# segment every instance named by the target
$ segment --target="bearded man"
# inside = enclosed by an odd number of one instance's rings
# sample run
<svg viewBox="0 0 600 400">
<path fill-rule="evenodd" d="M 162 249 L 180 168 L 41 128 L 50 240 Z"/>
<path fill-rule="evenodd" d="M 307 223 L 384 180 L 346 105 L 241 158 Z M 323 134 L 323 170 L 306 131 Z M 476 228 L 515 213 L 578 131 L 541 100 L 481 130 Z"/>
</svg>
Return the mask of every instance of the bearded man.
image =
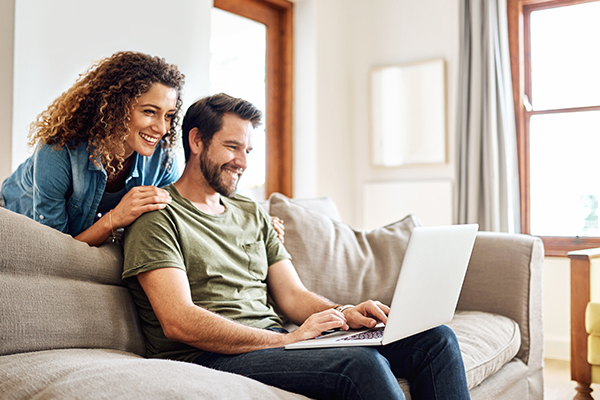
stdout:
<svg viewBox="0 0 600 400">
<path fill-rule="evenodd" d="M 468 399 L 469 395 L 462 359 L 456 338 L 449 328 L 442 326 L 384 346 L 329 348 L 309 350 L 284 350 L 286 344 L 316 337 L 329 330 L 368 327 L 387 321 L 388 307 L 371 299 L 355 306 L 340 306 L 305 288 L 290 261 L 290 256 L 275 232 L 269 216 L 254 202 L 235 193 L 239 181 L 247 166 L 247 158 L 252 148 L 252 131 L 260 122 L 262 113 L 247 101 L 220 94 L 199 100 L 189 108 L 183 122 L 183 138 L 186 161 L 185 171 L 179 180 L 166 188 L 173 201 L 163 209 L 144 214 L 127 229 L 124 244 L 124 277 L 134 297 L 147 341 L 147 356 L 185 361 L 246 376 L 261 382 L 313 398 L 366 399 L 404 399 L 396 376 L 410 379 L 412 399 Z M 290 333 L 283 329 L 282 322 L 267 298 L 267 293 L 286 318 L 300 327 Z"/>
</svg>

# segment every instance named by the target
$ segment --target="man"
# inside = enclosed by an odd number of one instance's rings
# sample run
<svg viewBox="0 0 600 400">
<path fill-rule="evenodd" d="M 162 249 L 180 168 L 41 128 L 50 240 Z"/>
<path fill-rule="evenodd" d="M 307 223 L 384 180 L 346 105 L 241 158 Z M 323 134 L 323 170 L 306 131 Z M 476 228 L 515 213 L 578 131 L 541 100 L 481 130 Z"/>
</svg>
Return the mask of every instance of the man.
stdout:
<svg viewBox="0 0 600 400">
<path fill-rule="evenodd" d="M 368 301 L 355 306 L 340 306 L 306 289 L 298 277 L 288 254 L 271 225 L 269 216 L 254 202 L 235 194 L 238 182 L 247 165 L 247 157 L 252 149 L 252 130 L 260 123 L 261 113 L 250 103 L 221 94 L 199 100 L 189 108 L 183 122 L 183 136 L 186 164 L 183 174 L 176 183 L 166 187 L 173 200 L 165 209 L 142 215 L 127 231 L 124 244 L 125 258 L 124 274 L 137 304 L 147 341 L 148 356 L 181 360 L 247 376 L 256 380 L 313 398 L 374 399 L 404 399 L 395 376 L 409 378 L 413 399 L 468 399 L 469 395 L 461 355 L 453 332 L 448 327 L 440 327 L 385 346 L 333 348 L 310 350 L 283 350 L 285 344 L 316 337 L 328 329 L 371 327 L 387 320 L 388 307 L 378 302 Z M 286 318 L 300 326 L 289 334 L 282 329 L 282 322 L 267 301 L 267 293 Z"/>
</svg>

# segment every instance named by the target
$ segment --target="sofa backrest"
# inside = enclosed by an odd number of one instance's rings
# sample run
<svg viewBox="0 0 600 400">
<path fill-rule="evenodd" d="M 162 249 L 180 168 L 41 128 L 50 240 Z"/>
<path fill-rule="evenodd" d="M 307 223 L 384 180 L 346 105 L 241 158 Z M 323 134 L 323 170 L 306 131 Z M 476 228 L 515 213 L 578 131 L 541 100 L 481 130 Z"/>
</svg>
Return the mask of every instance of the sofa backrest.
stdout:
<svg viewBox="0 0 600 400">
<path fill-rule="evenodd" d="M 107 348 L 131 352 L 141 355 L 145 355 L 145 345 L 136 310 L 128 290 L 121 279 L 122 263 L 122 251 L 120 245 L 110 243 L 99 247 L 91 247 L 67 235 L 0 207 L 0 355 L 63 348 Z"/>
</svg>

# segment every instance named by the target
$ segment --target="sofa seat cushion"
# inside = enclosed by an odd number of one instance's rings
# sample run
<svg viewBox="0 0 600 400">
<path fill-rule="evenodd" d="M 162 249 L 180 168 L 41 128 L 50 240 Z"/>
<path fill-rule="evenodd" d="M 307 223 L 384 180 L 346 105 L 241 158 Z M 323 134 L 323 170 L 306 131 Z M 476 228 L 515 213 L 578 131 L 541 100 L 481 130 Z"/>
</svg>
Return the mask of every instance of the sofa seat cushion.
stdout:
<svg viewBox="0 0 600 400">
<path fill-rule="evenodd" d="M 463 356 L 469 389 L 474 387 L 496 372 L 516 356 L 521 344 L 519 325 L 511 319 L 504 316 L 484 312 L 470 311 L 458 311 L 452 321 L 447 324 L 456 334 Z"/>
<path fill-rule="evenodd" d="M 242 399 L 307 399 L 305 397 L 284 391 L 245 377 L 215 370 L 189 363 L 155 359 L 146 359 L 133 354 L 113 350 L 91 349 L 66 349 L 24 353 L 0 357 L 0 391 L 2 399 L 21 400 L 34 398 L 53 399 L 147 399 L 215 399 L 219 398 Z"/>
<path fill-rule="evenodd" d="M 473 389 L 487 378 L 492 376 L 515 357 L 520 347 L 520 331 L 517 323 L 506 317 L 485 312 L 463 311 L 457 311 L 452 321 L 446 325 L 454 331 L 460 346 L 466 373 L 468 388 Z M 404 379 L 397 379 L 407 400 L 410 400 L 410 383 Z M 516 359 L 517 363 L 520 368 L 518 374 L 526 373 L 526 368 L 522 361 Z"/>
</svg>

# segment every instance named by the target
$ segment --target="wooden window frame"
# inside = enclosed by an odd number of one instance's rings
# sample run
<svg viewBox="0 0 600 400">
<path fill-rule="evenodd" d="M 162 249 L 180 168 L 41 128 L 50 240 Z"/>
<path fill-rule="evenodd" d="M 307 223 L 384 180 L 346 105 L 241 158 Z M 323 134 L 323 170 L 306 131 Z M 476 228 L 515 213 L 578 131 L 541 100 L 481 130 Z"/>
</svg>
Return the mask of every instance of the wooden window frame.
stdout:
<svg viewBox="0 0 600 400">
<path fill-rule="evenodd" d="M 536 111 L 525 109 L 525 98 L 531 99 L 531 87 L 530 74 L 531 62 L 529 42 L 529 16 L 532 11 L 593 2 L 599 0 L 508 0 L 508 23 L 513 93 L 516 123 L 521 202 L 520 201 L 522 233 L 531 233 L 530 218 L 530 178 L 529 141 L 529 120 L 532 115 L 596 110 L 600 110 L 600 106 Z M 566 257 L 569 251 L 600 247 L 600 237 L 570 237 L 542 236 L 546 256 Z"/>
<path fill-rule="evenodd" d="M 265 127 L 266 137 L 266 171 L 265 194 L 267 198 L 272 192 L 279 192 L 289 197 L 293 197 L 293 135 L 292 131 L 293 89 L 293 3 L 287 0 L 214 0 L 215 7 L 266 25 L 267 46 L 266 57 L 266 109 L 267 119 Z"/>
</svg>

